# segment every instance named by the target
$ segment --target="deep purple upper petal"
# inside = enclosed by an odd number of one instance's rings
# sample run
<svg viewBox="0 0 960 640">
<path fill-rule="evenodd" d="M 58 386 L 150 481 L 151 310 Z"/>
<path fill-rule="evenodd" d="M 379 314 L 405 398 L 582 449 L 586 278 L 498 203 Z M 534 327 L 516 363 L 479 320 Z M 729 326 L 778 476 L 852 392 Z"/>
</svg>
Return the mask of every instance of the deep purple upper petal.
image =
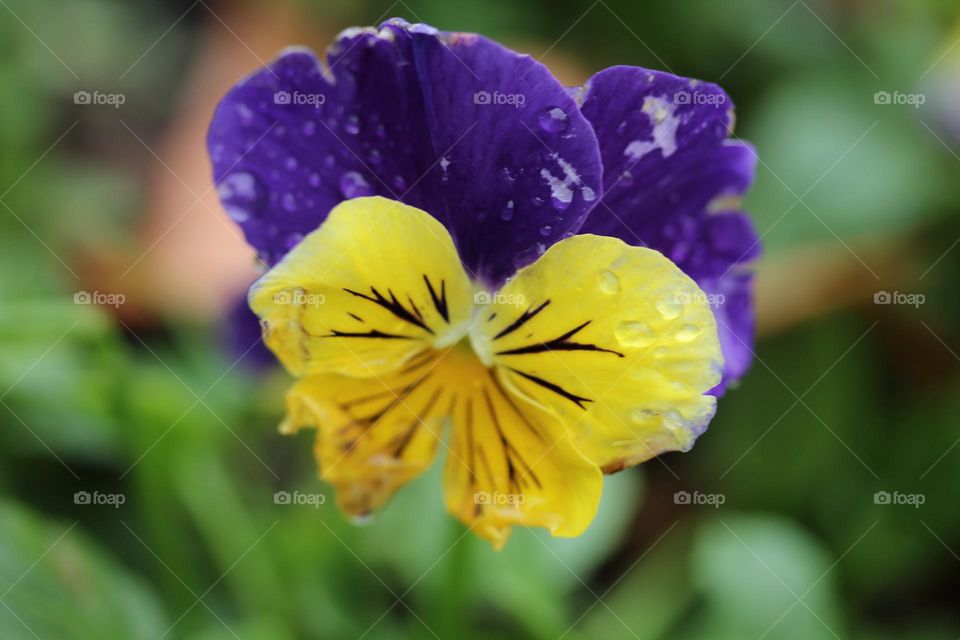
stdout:
<svg viewBox="0 0 960 640">
<path fill-rule="evenodd" d="M 676 263 L 708 293 L 716 311 L 726 363 L 723 385 L 743 375 L 752 359 L 753 330 L 752 279 L 742 266 L 759 256 L 759 240 L 749 217 L 739 211 L 739 201 L 753 182 L 757 155 L 749 144 L 728 140 L 734 119 L 732 101 L 718 86 L 636 67 L 614 67 L 596 74 L 581 92 L 581 110 L 594 127 L 599 140 L 604 167 L 604 189 L 601 200 L 582 228 L 583 232 L 617 236 L 630 243 L 659 250 Z"/>
<path fill-rule="evenodd" d="M 428 27 L 393 20 L 379 29 L 355 29 L 342 33 L 328 53 L 326 71 L 311 52 L 294 49 L 234 87 L 217 108 L 208 141 L 222 203 L 266 261 L 273 264 L 306 233 L 319 226 L 331 208 L 344 199 L 375 194 L 403 201 L 433 214 L 451 230 L 466 268 L 478 279 L 494 287 L 557 240 L 578 230 L 599 193 L 602 171 L 595 133 L 573 100 L 542 65 L 477 35 L 442 33 Z"/>
</svg>

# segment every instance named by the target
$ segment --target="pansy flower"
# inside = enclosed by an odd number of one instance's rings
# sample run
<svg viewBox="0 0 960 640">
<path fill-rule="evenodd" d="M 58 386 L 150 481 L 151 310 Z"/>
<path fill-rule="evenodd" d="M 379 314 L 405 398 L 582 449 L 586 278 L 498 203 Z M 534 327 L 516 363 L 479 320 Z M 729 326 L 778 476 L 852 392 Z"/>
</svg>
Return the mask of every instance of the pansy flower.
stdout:
<svg viewBox="0 0 960 640">
<path fill-rule="evenodd" d="M 753 178 L 754 156 L 750 146 L 728 140 L 733 123 L 732 104 L 719 87 L 631 66 L 607 69 L 576 90 L 564 88 L 541 63 L 482 37 L 390 20 L 379 28 L 349 29 L 339 36 L 323 62 L 306 49 L 291 49 L 234 87 L 217 108 L 208 137 L 214 176 L 225 209 L 270 269 L 252 286 L 248 303 L 261 320 L 265 342 L 294 377 L 281 430 L 317 429 L 315 453 L 322 476 L 336 487 L 339 507 L 350 516 L 367 517 L 444 453 L 444 498 L 449 511 L 499 548 L 514 525 L 543 526 L 556 536 L 577 536 L 595 517 L 604 475 L 669 451 L 687 451 L 713 418 L 719 389 L 745 372 L 752 342 L 751 275 L 743 266 L 756 255 L 757 237 L 738 203 Z"/>
</svg>

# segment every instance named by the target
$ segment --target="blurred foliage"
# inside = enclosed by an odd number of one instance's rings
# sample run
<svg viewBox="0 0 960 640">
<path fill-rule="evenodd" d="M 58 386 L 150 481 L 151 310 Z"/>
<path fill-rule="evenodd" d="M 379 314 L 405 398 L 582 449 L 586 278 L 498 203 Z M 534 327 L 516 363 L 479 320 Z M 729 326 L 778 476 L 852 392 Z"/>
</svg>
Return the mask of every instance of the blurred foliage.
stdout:
<svg viewBox="0 0 960 640">
<path fill-rule="evenodd" d="M 116 141 L 120 116 L 109 109 L 78 110 L 71 95 L 81 89 L 121 90 L 130 98 L 121 117 L 158 132 L 168 120 L 205 26 L 220 28 L 212 14 L 187 3 L 5 0 L 0 16 L 0 271 L 0 638 L 190 638 L 195 640 L 329 638 L 580 638 L 817 640 L 821 638 L 952 640 L 960 634 L 960 514 L 956 508 L 958 446 L 960 310 L 955 289 L 960 250 L 948 251 L 960 234 L 958 161 L 949 131 L 960 131 L 960 105 L 934 111 L 875 104 L 874 93 L 960 86 L 956 2 L 873 0 L 627 2 L 380 1 L 300 3 L 323 29 L 373 22 L 386 12 L 527 45 L 562 53 L 588 73 L 609 64 L 639 64 L 722 82 L 739 102 L 740 135 L 756 144 L 763 162 L 750 201 L 771 262 L 799 247 L 849 246 L 868 236 L 914 247 L 923 276 L 908 284 L 928 300 L 922 307 L 855 305 L 762 339 L 753 373 L 723 399 L 715 423 L 690 455 L 665 457 L 609 478 L 598 520 L 580 540 L 557 540 L 523 529 L 497 554 L 443 512 L 438 468 L 402 491 L 372 525 L 360 528 L 343 521 L 312 465 L 309 435 L 283 439 L 274 433 L 286 380 L 279 371 L 250 372 L 219 348 L 218 327 L 131 320 L 109 306 L 74 304 L 73 295 L 86 289 L 75 258 L 103 247 L 132 244 L 149 157 Z M 325 496 L 320 506 L 274 504 L 280 490 Z M 677 490 L 724 497 L 719 507 L 676 504 Z M 876 504 L 876 492 L 923 495 L 919 506 Z M 123 497 L 123 504 L 77 504 L 75 493 Z"/>
</svg>

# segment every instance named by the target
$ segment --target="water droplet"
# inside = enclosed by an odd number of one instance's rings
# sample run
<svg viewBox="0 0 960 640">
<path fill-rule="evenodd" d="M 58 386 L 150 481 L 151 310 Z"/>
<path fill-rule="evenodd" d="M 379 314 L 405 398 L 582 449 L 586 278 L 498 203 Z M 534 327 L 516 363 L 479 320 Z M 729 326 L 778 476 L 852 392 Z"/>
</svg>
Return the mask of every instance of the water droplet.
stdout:
<svg viewBox="0 0 960 640">
<path fill-rule="evenodd" d="M 501 212 L 501 220 L 505 221 L 509 221 L 513 218 L 514 214 L 514 204 L 513 200 L 509 200 L 504 207 Z"/>
<path fill-rule="evenodd" d="M 360 130 L 359 117 L 354 115 L 348 117 L 344 126 L 344 130 L 349 134 L 354 135 L 358 134 Z"/>
<path fill-rule="evenodd" d="M 293 212 L 297 210 L 297 203 L 296 198 L 293 193 L 288 192 L 282 196 L 281 201 L 281 205 L 285 210 L 289 212 Z"/>
<path fill-rule="evenodd" d="M 285 161 L 284 165 L 287 170 L 290 171 L 296 170 L 298 166 L 298 162 L 296 158 L 290 155 Z"/>
<path fill-rule="evenodd" d="M 351 171 L 344 174 L 341 179 L 339 185 L 342 195 L 347 198 L 354 198 L 374 195 L 374 191 L 364 177 L 359 172 Z"/>
<path fill-rule="evenodd" d="M 618 293 L 620 290 L 620 279 L 616 274 L 608 270 L 601 270 L 597 277 L 598 286 L 602 292 L 610 295 Z"/>
<path fill-rule="evenodd" d="M 312 120 L 307 120 L 302 127 L 302 131 L 305 136 L 312 136 L 316 131 L 317 124 Z"/>
<path fill-rule="evenodd" d="M 383 158 L 382 154 L 378 149 L 374 149 L 369 152 L 368 157 L 369 162 L 374 165 L 378 165 L 382 162 Z"/>
<path fill-rule="evenodd" d="M 534 196 L 531 200 L 531 201 L 534 206 L 541 206 L 544 204 L 545 200 L 543 197 L 539 196 Z"/>
<path fill-rule="evenodd" d="M 393 185 L 396 189 L 401 191 L 405 191 L 407 187 L 407 183 L 403 176 L 397 174 L 392 180 Z"/>
<path fill-rule="evenodd" d="M 617 325 L 614 331 L 615 337 L 622 346 L 630 348 L 643 348 L 648 346 L 654 342 L 657 338 L 656 332 L 647 323 L 638 321 L 625 321 Z"/>
<path fill-rule="evenodd" d="M 658 299 L 655 305 L 658 311 L 664 319 L 671 320 L 680 316 L 683 310 L 682 304 L 673 296 L 667 295 Z"/>
<path fill-rule="evenodd" d="M 295 232 L 287 235 L 284 242 L 287 249 L 291 249 L 299 243 L 304 237 L 302 233 Z"/>
<path fill-rule="evenodd" d="M 501 171 L 502 177 L 505 183 L 510 184 L 514 183 L 517 177 L 515 173 L 508 167 L 504 166 Z"/>
<path fill-rule="evenodd" d="M 244 171 L 236 171 L 226 176 L 217 185 L 218 194 L 228 215 L 237 223 L 242 223 L 260 212 L 266 200 L 266 194 L 260 181 L 254 174 Z"/>
<path fill-rule="evenodd" d="M 552 226 L 550 225 L 543 225 L 539 230 L 540 235 L 545 237 L 550 235 L 552 232 Z"/>
<path fill-rule="evenodd" d="M 321 176 L 317 173 L 311 173 L 308 177 L 308 183 L 313 187 L 319 187 L 322 182 Z"/>
<path fill-rule="evenodd" d="M 562 133 L 568 128 L 569 124 L 568 116 L 564 110 L 558 107 L 552 107 L 543 111 L 539 117 L 539 126 L 545 131 L 551 133 Z"/>
<path fill-rule="evenodd" d="M 702 329 L 696 325 L 690 324 L 684 324 L 675 331 L 674 336 L 679 342 L 690 342 L 697 338 L 702 333 Z"/>
<path fill-rule="evenodd" d="M 250 125 L 253 121 L 255 115 L 252 109 L 247 105 L 239 102 L 236 106 L 236 111 L 243 125 Z"/>
</svg>

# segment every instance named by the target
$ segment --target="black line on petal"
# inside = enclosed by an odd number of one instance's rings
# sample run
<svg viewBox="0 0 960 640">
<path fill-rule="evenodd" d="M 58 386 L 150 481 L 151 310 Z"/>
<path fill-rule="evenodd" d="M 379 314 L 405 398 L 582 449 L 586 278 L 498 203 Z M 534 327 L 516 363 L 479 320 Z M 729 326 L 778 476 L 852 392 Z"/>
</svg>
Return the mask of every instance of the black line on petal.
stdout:
<svg viewBox="0 0 960 640">
<path fill-rule="evenodd" d="M 406 387 L 382 410 L 368 416 L 358 419 L 358 422 L 364 423 L 367 429 L 373 428 L 383 417 L 395 408 L 421 384 L 430 377 L 431 372 L 428 372 Z"/>
<path fill-rule="evenodd" d="M 436 310 L 447 323 L 449 323 L 449 312 L 445 289 L 445 279 L 440 279 L 440 294 L 438 296 L 428 276 L 423 274 L 423 279 L 426 284 L 429 294 Z"/>
<path fill-rule="evenodd" d="M 423 420 L 428 417 L 430 412 L 442 393 L 443 388 L 438 386 L 420 413 L 414 417 L 406 432 L 400 440 L 395 450 L 394 457 L 401 458 L 407 446 L 408 446 L 417 430 L 422 426 Z"/>
<path fill-rule="evenodd" d="M 538 427 L 532 422 L 528 418 L 520 409 L 498 380 L 492 370 L 488 370 L 492 382 L 495 387 L 501 396 L 510 406 L 514 412 L 520 419 L 541 442 L 546 442 Z"/>
<path fill-rule="evenodd" d="M 424 322 L 419 316 L 419 312 L 414 305 L 413 311 L 409 310 L 403 306 L 396 297 L 392 290 L 388 289 L 389 300 L 380 293 L 374 286 L 370 287 L 372 295 L 364 294 L 348 288 L 343 289 L 345 292 L 365 300 L 372 302 L 386 310 L 399 319 L 418 327 L 432 334 L 434 333 Z"/>
<path fill-rule="evenodd" d="M 584 403 L 594 401 L 588 398 L 578 396 L 564 389 L 560 386 L 533 375 L 511 368 L 510 370 L 544 388 L 551 391 L 564 398 L 569 400 L 578 406 L 579 408 L 584 409 Z"/>
<path fill-rule="evenodd" d="M 533 310 L 533 308 L 529 308 L 524 312 L 512 323 L 495 335 L 493 339 L 496 340 L 501 338 L 517 330 L 543 310 L 546 306 L 550 304 L 550 300 L 547 300 Z"/>
<path fill-rule="evenodd" d="M 330 334 L 326 336 L 319 336 L 322 337 L 363 338 L 396 339 L 403 339 L 410 340 L 415 339 L 411 336 L 386 333 L 376 329 L 363 332 L 345 332 L 332 329 Z"/>
<path fill-rule="evenodd" d="M 497 352 L 496 355 L 517 355 L 532 354 L 550 351 L 588 351 L 610 353 L 622 358 L 624 354 L 614 350 L 604 348 L 594 344 L 572 342 L 568 340 L 592 321 L 588 320 L 558 337 L 548 341 L 507 350 Z"/>
<path fill-rule="evenodd" d="M 354 319 L 362 323 L 365 322 L 362 317 L 350 312 L 347 312 L 348 315 Z"/>
</svg>

